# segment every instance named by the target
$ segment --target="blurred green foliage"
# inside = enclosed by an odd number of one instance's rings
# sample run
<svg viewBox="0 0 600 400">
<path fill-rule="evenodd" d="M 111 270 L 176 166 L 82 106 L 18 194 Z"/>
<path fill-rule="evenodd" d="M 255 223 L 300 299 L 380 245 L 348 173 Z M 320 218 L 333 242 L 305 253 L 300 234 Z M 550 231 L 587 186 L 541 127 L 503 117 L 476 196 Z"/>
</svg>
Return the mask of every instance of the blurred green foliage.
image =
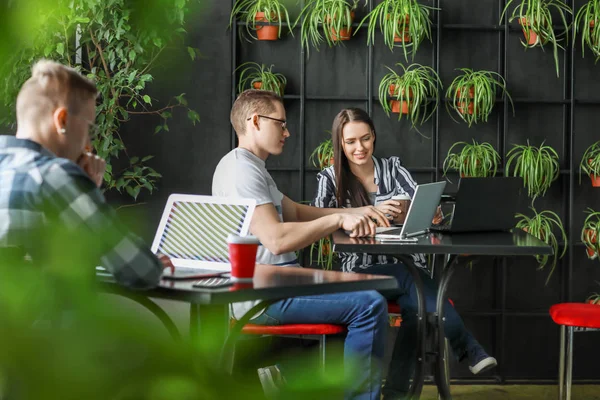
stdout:
<svg viewBox="0 0 600 400">
<path fill-rule="evenodd" d="M 106 160 L 105 188 L 126 192 L 135 200 L 142 189 L 152 192 L 161 175 L 147 164 L 152 155 L 140 157 L 128 154 L 125 137 L 121 135 L 121 125 L 128 122 L 134 115 L 153 116 L 160 121 L 153 133 L 168 131 L 173 108 L 187 109 L 187 117 L 193 125 L 200 120 L 198 113 L 189 107 L 184 93 L 175 96 L 166 104 L 156 104 L 147 92 L 147 87 L 154 79 L 153 70 L 169 47 L 183 49 L 193 61 L 198 55 L 200 50 L 184 46 L 186 18 L 199 8 L 200 0 L 154 0 L 147 2 L 124 0 L 26 0 L 9 2 L 0 7 L 0 34 L 11 39 L 0 44 L 0 97 L 4 106 L 0 114 L 0 123 L 13 128 L 15 123 L 14 106 L 17 94 L 24 81 L 29 78 L 32 64 L 40 58 L 48 58 L 76 68 L 96 82 L 100 93 L 96 119 L 100 134 L 93 141 L 97 154 Z M 114 164 L 114 158 L 125 156 L 127 161 Z"/>
</svg>

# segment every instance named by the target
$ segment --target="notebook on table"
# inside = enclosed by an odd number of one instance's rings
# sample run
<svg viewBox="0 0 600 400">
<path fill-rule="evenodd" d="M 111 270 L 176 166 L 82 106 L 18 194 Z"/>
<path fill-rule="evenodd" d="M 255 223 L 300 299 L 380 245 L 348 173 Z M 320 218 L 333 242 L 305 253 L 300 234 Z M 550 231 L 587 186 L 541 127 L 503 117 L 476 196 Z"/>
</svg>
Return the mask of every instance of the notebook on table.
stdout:
<svg viewBox="0 0 600 400">
<path fill-rule="evenodd" d="M 249 231 L 249 227 L 256 204 L 256 200 L 250 199 L 196 195 L 172 194 L 168 199 L 151 248 L 155 254 L 161 253 L 169 256 L 175 268 L 174 275 L 166 268 L 163 278 L 182 279 L 205 276 L 216 276 L 230 271 L 229 254 L 226 238 L 232 233 L 245 237 Z"/>
<path fill-rule="evenodd" d="M 446 185 L 446 181 L 418 185 L 410 204 L 408 212 L 403 225 L 401 227 L 377 228 L 376 239 L 384 239 L 405 240 L 427 233 L 431 224 L 431 222 L 435 214 L 443 192 Z"/>
<path fill-rule="evenodd" d="M 454 211 L 447 216 L 448 223 L 431 227 L 431 231 L 448 233 L 495 231 L 507 231 L 514 227 L 514 217 L 518 209 L 519 201 L 519 192 L 523 182 L 517 177 L 489 177 L 487 178 L 461 178 L 455 200 Z"/>
</svg>

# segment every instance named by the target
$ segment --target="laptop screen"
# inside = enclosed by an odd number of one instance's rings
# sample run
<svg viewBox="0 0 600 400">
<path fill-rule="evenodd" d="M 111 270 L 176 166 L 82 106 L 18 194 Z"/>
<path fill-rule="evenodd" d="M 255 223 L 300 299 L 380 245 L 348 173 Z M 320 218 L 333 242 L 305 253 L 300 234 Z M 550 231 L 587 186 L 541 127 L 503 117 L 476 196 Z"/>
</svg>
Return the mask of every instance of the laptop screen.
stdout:
<svg viewBox="0 0 600 400">
<path fill-rule="evenodd" d="M 253 200 L 220 198 L 207 196 L 172 195 L 167 203 L 152 248 L 155 253 L 161 253 L 169 256 L 176 266 L 206 267 L 206 262 L 229 265 L 228 247 L 226 241 L 228 235 L 234 233 L 244 237 L 247 233 L 255 202 Z"/>
</svg>

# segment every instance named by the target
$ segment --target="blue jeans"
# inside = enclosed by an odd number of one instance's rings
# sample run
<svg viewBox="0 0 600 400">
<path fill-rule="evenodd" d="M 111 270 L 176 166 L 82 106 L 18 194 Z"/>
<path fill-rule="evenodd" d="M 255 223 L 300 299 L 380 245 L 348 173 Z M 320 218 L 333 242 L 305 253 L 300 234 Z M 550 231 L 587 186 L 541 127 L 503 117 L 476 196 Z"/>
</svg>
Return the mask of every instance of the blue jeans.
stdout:
<svg viewBox="0 0 600 400">
<path fill-rule="evenodd" d="M 346 325 L 348 331 L 344 345 L 344 358 L 353 360 L 359 368 L 355 372 L 347 368 L 348 378 L 352 385 L 348 390 L 346 398 L 361 400 L 380 400 L 382 373 L 382 362 L 388 322 L 387 302 L 380 294 L 374 291 L 362 291 L 334 294 L 297 297 L 280 301 L 268 307 L 263 314 L 251 321 L 258 324 L 269 325 L 300 323 L 314 324 L 323 323 Z"/>
<path fill-rule="evenodd" d="M 407 393 L 414 366 L 416 355 L 417 312 L 418 306 L 415 286 L 413 278 L 408 268 L 403 263 L 389 264 L 373 265 L 359 271 L 363 273 L 394 276 L 398 283 L 398 289 L 393 290 L 382 293 L 388 300 L 396 301 L 401 308 L 402 316 L 402 323 L 395 343 L 383 393 L 384 398 L 396 398 L 401 395 Z M 447 299 L 444 309 L 445 313 L 445 336 L 449 341 L 455 356 L 461 360 L 466 354 L 466 350 L 478 344 L 471 334 L 467 330 L 460 316 Z M 422 280 L 427 312 L 435 312 L 437 295 L 437 284 L 425 271 L 418 269 Z"/>
</svg>

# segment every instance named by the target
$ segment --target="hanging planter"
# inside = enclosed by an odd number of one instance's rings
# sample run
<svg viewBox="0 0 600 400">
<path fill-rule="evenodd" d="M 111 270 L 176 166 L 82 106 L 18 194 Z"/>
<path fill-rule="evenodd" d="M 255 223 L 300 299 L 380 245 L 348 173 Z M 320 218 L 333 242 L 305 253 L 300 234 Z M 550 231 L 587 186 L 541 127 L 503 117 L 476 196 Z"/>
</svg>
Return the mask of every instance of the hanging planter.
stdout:
<svg viewBox="0 0 600 400">
<path fill-rule="evenodd" d="M 420 45 L 425 38 L 431 41 L 431 27 L 430 12 L 438 9 L 420 4 L 417 0 L 383 0 L 360 22 L 359 27 L 368 20 L 368 27 L 367 44 L 374 44 L 375 31 L 378 26 L 383 36 L 384 42 L 393 52 L 394 47 L 401 47 L 406 60 L 413 59 Z"/>
<path fill-rule="evenodd" d="M 500 24 L 503 23 L 504 16 L 513 2 L 518 1 L 519 3 L 513 10 L 507 22 L 511 22 L 516 19 L 522 28 L 525 40 L 521 42 L 525 48 L 531 48 L 539 46 L 543 48 L 545 44 L 549 43 L 552 45 L 557 77 L 559 76 L 559 71 L 558 48 L 565 50 L 560 43 L 564 37 L 566 42 L 568 42 L 568 31 L 571 25 L 567 23 L 566 14 L 572 14 L 571 8 L 562 0 L 508 0 L 500 17 Z M 563 29 L 559 33 L 555 34 L 553 26 L 553 14 L 559 17 Z"/>
<path fill-rule="evenodd" d="M 557 179 L 559 175 L 559 158 L 557 153 L 551 146 L 546 146 L 542 143 L 539 148 L 535 146 L 531 146 L 528 141 L 528 145 L 516 145 L 507 153 L 506 172 L 506 177 L 511 175 L 521 177 L 525 186 L 527 187 L 529 196 L 534 198 L 538 196 L 543 196 L 553 181 Z"/>
<path fill-rule="evenodd" d="M 576 15 L 574 24 L 575 28 L 575 33 L 574 42 L 579 33 L 581 36 L 581 41 L 582 57 L 584 57 L 586 47 L 591 50 L 597 63 L 600 59 L 600 30 L 594 28 L 600 21 L 600 0 L 590 0 L 583 6 L 579 10 Z"/>
<path fill-rule="evenodd" d="M 583 227 L 581 233 L 581 241 L 585 244 L 586 248 L 586 252 L 589 259 L 593 259 L 597 258 L 600 251 L 600 244 L 598 240 L 600 233 L 600 212 L 597 212 L 590 208 L 589 208 L 584 212 L 588 214 L 584 222 Z"/>
<path fill-rule="evenodd" d="M 327 139 L 317 146 L 310 155 L 309 160 L 314 166 L 319 168 L 322 170 L 334 164 L 334 151 L 332 141 L 332 139 Z"/>
<path fill-rule="evenodd" d="M 473 124 L 481 122 L 487 122 L 489 116 L 495 104 L 497 89 L 500 89 L 502 95 L 513 105 L 511 96 L 506 89 L 506 83 L 503 77 L 496 72 L 483 70 L 477 71 L 467 68 L 460 68 L 461 74 L 454 79 L 446 91 L 446 107 L 452 118 L 453 110 L 463 121 L 467 122 L 469 127 Z"/>
<path fill-rule="evenodd" d="M 239 78 L 238 89 L 239 94 L 249 87 L 261 90 L 272 91 L 281 96 L 284 94 L 285 86 L 287 82 L 286 78 L 283 74 L 272 72 L 273 65 L 267 68 L 266 65 L 253 62 L 246 62 L 237 67 L 236 71 L 241 70 Z"/>
<path fill-rule="evenodd" d="M 311 44 L 318 51 L 321 44 L 324 40 L 331 47 L 340 44 L 344 41 L 349 40 L 352 33 L 352 25 L 354 18 L 354 11 L 357 6 L 358 0 L 307 0 L 307 1 L 300 14 L 296 23 L 301 22 L 301 46 L 305 48 L 308 56 Z"/>
<path fill-rule="evenodd" d="M 490 143 L 483 143 L 479 144 L 474 139 L 472 144 L 465 142 L 457 142 L 452 145 L 449 150 L 446 158 L 443 164 L 443 173 L 445 177 L 450 169 L 455 170 L 459 173 L 461 177 L 492 177 L 496 175 L 498 166 L 501 160 L 499 153 L 493 147 Z M 463 146 L 459 153 L 451 153 L 456 146 Z"/>
<path fill-rule="evenodd" d="M 335 253 L 333 251 L 332 241 L 329 236 L 319 240 L 318 242 L 311 244 L 310 253 L 310 263 L 312 266 L 313 260 L 313 255 L 316 249 L 316 264 L 323 269 L 328 270 L 332 270 L 333 262 L 335 257 Z"/>
<path fill-rule="evenodd" d="M 386 66 L 389 71 L 382 79 L 379 84 L 378 92 L 380 104 L 388 116 L 392 113 L 398 113 L 398 119 L 404 118 L 408 118 L 413 128 L 419 132 L 416 126 L 421 125 L 431 117 L 437 108 L 438 100 L 438 87 L 441 88 L 442 84 L 436 72 L 430 67 L 417 64 L 412 64 L 407 67 L 400 63 L 395 64 L 403 71 L 399 73 Z M 388 94 L 391 99 L 388 102 Z M 431 108 L 428 104 L 432 104 Z"/>
<path fill-rule="evenodd" d="M 270 41 L 277 40 L 280 36 L 283 22 L 290 21 L 288 12 L 284 4 L 285 0 L 237 0 L 231 11 L 229 28 L 233 25 L 237 19 L 245 23 L 246 31 L 251 39 L 258 40 L 263 40 Z M 292 29 L 293 25 L 288 25 L 289 32 L 293 35 Z M 240 35 L 243 33 L 240 28 Z"/>
<path fill-rule="evenodd" d="M 349 27 L 341 27 L 337 30 L 335 26 L 331 26 L 330 31 L 331 29 L 331 38 L 333 42 L 341 41 L 345 41 L 349 40 L 352 34 L 352 24 L 354 20 L 355 16 L 355 12 L 351 10 L 350 17 L 351 22 Z"/>
<path fill-rule="evenodd" d="M 600 187 L 600 141 L 598 141 L 589 146 L 586 150 L 584 154 L 580 163 L 580 175 L 579 180 L 581 184 L 581 176 L 585 173 L 590 177 L 593 187 Z"/>
<path fill-rule="evenodd" d="M 553 255 L 539 255 L 535 257 L 539 265 L 539 269 L 543 269 L 548 263 L 552 256 L 551 269 L 546 280 L 547 285 L 556 265 L 558 259 L 564 257 L 568 246 L 567 237 L 563 227 L 563 224 L 559 216 L 554 212 L 549 210 L 545 210 L 538 213 L 533 206 L 529 208 L 534 212 L 533 218 L 520 213 L 516 214 L 517 222 L 516 227 L 525 231 L 544 242 L 552 247 L 553 251 Z M 563 246 L 562 250 L 559 255 L 559 239 L 563 242 Z M 558 228 L 559 234 L 558 239 L 554 233 L 553 227 Z"/>
</svg>

